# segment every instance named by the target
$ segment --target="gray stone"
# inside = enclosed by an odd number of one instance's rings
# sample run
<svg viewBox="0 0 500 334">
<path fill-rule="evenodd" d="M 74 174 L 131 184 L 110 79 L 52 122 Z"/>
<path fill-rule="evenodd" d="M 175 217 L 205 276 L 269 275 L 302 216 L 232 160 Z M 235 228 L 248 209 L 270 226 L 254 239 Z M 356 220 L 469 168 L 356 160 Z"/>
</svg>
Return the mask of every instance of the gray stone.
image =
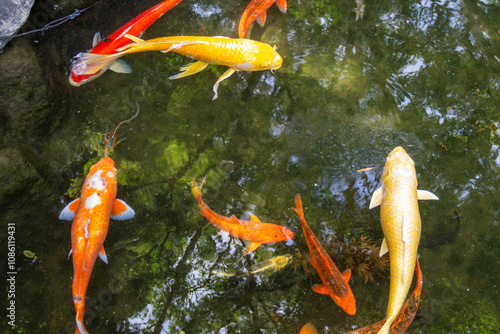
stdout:
<svg viewBox="0 0 500 334">
<path fill-rule="evenodd" d="M 28 17 L 34 2 L 34 0 L 0 0 L 0 52 L 10 39 L 9 37 L 15 34 L 22 26 L 26 21 Z"/>
</svg>

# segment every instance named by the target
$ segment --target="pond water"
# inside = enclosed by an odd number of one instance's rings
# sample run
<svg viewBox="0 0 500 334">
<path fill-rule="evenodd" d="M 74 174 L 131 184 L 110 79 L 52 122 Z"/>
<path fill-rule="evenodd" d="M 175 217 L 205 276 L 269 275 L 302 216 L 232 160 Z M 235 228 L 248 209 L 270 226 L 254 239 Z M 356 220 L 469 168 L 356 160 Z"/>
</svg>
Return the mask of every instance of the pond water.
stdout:
<svg viewBox="0 0 500 334">
<path fill-rule="evenodd" d="M 500 7 L 498 1 L 367 1 L 363 19 L 356 20 L 356 1 L 289 1 L 286 15 L 272 5 L 264 27 L 253 26 L 250 38 L 276 45 L 284 64 L 278 71 L 238 72 L 220 84 L 218 99 L 213 101 L 212 85 L 227 68 L 212 65 L 196 75 L 177 80 L 167 78 L 192 61 L 179 55 L 150 52 L 123 57 L 134 71 L 128 75 L 109 72 L 82 87 L 71 87 L 66 79 L 72 57 L 90 48 L 95 31 L 108 35 L 157 1 L 130 1 L 101 2 L 67 22 L 43 33 L 22 37 L 35 52 L 47 87 L 45 117 L 31 115 L 36 132 L 4 127 L 3 149 L 17 149 L 35 170 L 35 177 L 2 203 L 2 239 L 7 241 L 7 224 L 16 225 L 16 328 L 8 325 L 9 318 L 2 317 L 2 327 L 10 333 L 73 333 L 75 325 L 71 289 L 73 270 L 69 254 L 71 223 L 59 221 L 58 214 L 70 200 L 77 197 L 89 166 L 101 158 L 105 132 L 133 113 L 136 101 L 140 106 L 140 116 L 122 128 L 122 141 L 111 154 L 118 172 L 118 198 L 124 199 L 137 213 L 131 221 L 111 221 L 105 243 L 109 264 L 96 261 L 87 293 L 85 325 L 90 333 L 298 333 L 304 324 L 311 321 L 321 333 L 343 333 L 384 319 L 389 295 L 389 272 L 354 271 L 349 283 L 358 303 L 356 316 L 348 316 L 327 296 L 315 293 L 310 286 L 321 283 L 318 275 L 307 262 L 309 253 L 298 217 L 291 209 L 295 194 L 301 193 L 309 226 L 333 257 L 341 251 L 336 245 L 347 247 L 364 236 L 380 245 L 383 238 L 378 208 L 369 211 L 370 196 L 380 185 L 380 175 L 387 155 L 395 146 L 403 146 L 415 162 L 420 188 L 434 192 L 440 201 L 419 201 L 423 234 L 418 254 L 424 278 L 420 307 L 408 333 L 500 333 L 500 122 Z M 185 0 L 149 27 L 143 39 L 175 35 L 237 36 L 238 21 L 248 2 Z M 203 198 L 216 213 L 248 219 L 251 212 L 263 221 L 281 224 L 295 232 L 294 242 L 265 245 L 243 257 L 244 243 L 211 225 L 202 215 L 189 187 L 193 177 L 199 182 L 206 176 Z M 275 274 L 220 278 L 209 271 L 231 272 L 250 267 L 275 255 L 292 254 L 293 263 Z M 15 99 L 19 92 L 2 90 L 1 100 Z M 22 254 L 25 249 L 35 253 L 35 260 Z M 336 264 L 343 271 L 347 265 L 341 261 Z M 19 170 L 13 172 L 12 180 L 16 181 Z"/>
</svg>

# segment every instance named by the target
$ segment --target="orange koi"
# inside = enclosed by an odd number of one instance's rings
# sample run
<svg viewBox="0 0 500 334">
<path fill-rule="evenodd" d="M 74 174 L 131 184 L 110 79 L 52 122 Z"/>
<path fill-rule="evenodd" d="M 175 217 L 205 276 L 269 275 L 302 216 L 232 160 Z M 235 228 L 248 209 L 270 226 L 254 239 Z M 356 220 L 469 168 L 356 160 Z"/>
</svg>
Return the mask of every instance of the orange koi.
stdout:
<svg viewBox="0 0 500 334">
<path fill-rule="evenodd" d="M 217 90 L 220 82 L 230 76 L 236 71 L 255 71 L 280 69 L 282 62 L 281 56 L 276 52 L 276 48 L 264 43 L 245 39 L 233 39 L 222 37 L 178 36 L 157 38 L 145 41 L 139 38 L 129 35 L 124 35 L 134 41 L 119 49 L 117 53 L 108 55 L 87 53 L 80 54 L 78 60 L 73 69 L 81 75 L 94 74 L 126 54 L 149 51 L 174 52 L 197 60 L 197 62 L 181 67 L 181 73 L 169 77 L 169 79 L 177 79 L 200 72 L 209 64 L 222 65 L 230 67 L 227 71 L 221 75 L 213 87 L 215 100 L 218 95 Z"/>
<path fill-rule="evenodd" d="M 301 219 L 304 235 L 308 245 L 311 255 L 310 263 L 317 271 L 323 283 L 312 287 L 315 292 L 328 295 L 334 300 L 337 305 L 349 315 L 354 315 L 356 312 L 356 302 L 348 282 L 351 276 L 351 270 L 348 269 L 341 273 L 317 239 L 308 225 L 305 219 L 300 194 L 295 195 L 295 208 L 292 208 L 298 215 Z"/>
<path fill-rule="evenodd" d="M 259 218 L 250 213 L 250 221 L 237 219 L 235 215 L 228 217 L 223 216 L 211 210 L 202 199 L 201 192 L 205 179 L 199 188 L 194 178 L 191 184 L 191 190 L 197 201 L 201 210 L 201 214 L 213 225 L 218 228 L 229 233 L 230 236 L 239 238 L 249 242 L 244 252 L 244 256 L 250 253 L 262 244 L 268 244 L 291 240 L 295 234 L 283 226 L 275 224 L 261 222 Z"/>
<path fill-rule="evenodd" d="M 267 16 L 267 10 L 275 1 L 277 5 L 281 12 L 286 13 L 287 8 L 287 4 L 286 0 L 252 0 L 246 8 L 241 17 L 239 24 L 239 38 L 245 38 L 248 30 L 251 24 L 255 21 L 262 27 L 264 26 Z"/>
<path fill-rule="evenodd" d="M 81 192 L 81 196 L 68 204 L 61 212 L 59 216 L 59 220 L 73 221 L 71 232 L 72 247 L 71 252 L 73 259 L 73 284 L 72 288 L 73 300 L 76 312 L 76 327 L 75 334 L 87 334 L 83 321 L 85 309 L 85 298 L 88 285 L 95 262 L 98 257 L 107 264 L 108 260 L 103 246 L 107 233 L 110 219 L 121 221 L 131 219 L 135 216 L 134 210 L 122 200 L 116 198 L 117 188 L 116 170 L 114 161 L 107 156 L 116 144 L 116 131 L 120 125 L 132 119 L 122 122 L 114 129 L 106 142 L 105 157 L 92 166 L 84 182 Z"/>
<path fill-rule="evenodd" d="M 406 300 L 397 317 L 391 326 L 389 332 L 391 334 L 401 334 L 406 331 L 412 322 L 418 310 L 423 282 L 423 276 L 417 258 L 415 266 L 415 272 L 416 282 L 414 290 Z M 347 334 L 369 334 L 378 332 L 386 322 L 386 318 L 376 323 L 357 330 L 346 333 Z"/>
<path fill-rule="evenodd" d="M 116 53 L 116 50 L 130 43 L 130 40 L 124 36 L 125 34 L 140 37 L 148 27 L 168 11 L 183 0 L 165 0 L 145 11 L 121 27 L 103 40 L 99 32 L 94 35 L 93 46 L 88 53 L 95 54 L 109 54 Z M 78 67 L 72 66 L 71 72 L 69 78 L 70 85 L 79 86 L 95 79 L 104 73 L 108 69 L 120 73 L 130 73 L 132 68 L 124 62 L 119 60 L 110 63 L 97 72 L 90 74 L 78 74 Z"/>
<path fill-rule="evenodd" d="M 304 325 L 299 333 L 300 334 L 319 334 L 319 333 L 315 327 L 312 323 L 309 322 Z"/>
</svg>

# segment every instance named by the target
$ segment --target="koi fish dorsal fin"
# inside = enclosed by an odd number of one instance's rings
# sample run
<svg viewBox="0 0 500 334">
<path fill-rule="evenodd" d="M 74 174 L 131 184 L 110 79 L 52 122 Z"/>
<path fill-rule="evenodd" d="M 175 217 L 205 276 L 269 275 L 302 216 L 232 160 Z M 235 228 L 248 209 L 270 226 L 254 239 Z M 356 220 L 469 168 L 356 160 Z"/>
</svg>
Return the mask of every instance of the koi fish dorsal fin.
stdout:
<svg viewBox="0 0 500 334">
<path fill-rule="evenodd" d="M 384 238 L 382 242 L 381 248 L 380 249 L 379 256 L 381 257 L 388 252 L 388 247 L 386 239 Z"/>
<path fill-rule="evenodd" d="M 314 261 L 312 257 L 311 259 L 310 257 L 309 262 L 316 270 L 318 270 L 318 266 L 317 266 L 315 261 Z"/>
<path fill-rule="evenodd" d="M 259 222 L 259 223 L 261 222 L 259 218 L 251 213 L 250 214 L 250 220 L 254 222 Z"/>
<path fill-rule="evenodd" d="M 439 200 L 439 199 L 436 195 L 429 191 L 423 190 L 417 190 L 417 196 L 418 200 Z"/>
<path fill-rule="evenodd" d="M 229 218 L 229 222 L 232 224 L 239 225 L 241 225 L 240 222 L 234 214 Z"/>
<path fill-rule="evenodd" d="M 342 271 L 342 275 L 346 283 L 350 280 L 351 274 L 351 269 L 346 269 L 343 273 Z"/>
<path fill-rule="evenodd" d="M 79 197 L 68 204 L 61 212 L 58 218 L 61 220 L 72 221 L 73 221 L 74 218 L 79 204 Z"/>
<path fill-rule="evenodd" d="M 119 221 L 131 219 L 135 216 L 135 211 L 126 203 L 122 200 L 118 199 L 115 199 L 112 207 L 111 214 L 110 218 L 114 220 L 119 220 Z"/>
<path fill-rule="evenodd" d="M 169 76 L 169 79 L 176 79 L 184 77 L 195 74 L 205 69 L 208 64 L 202 61 L 197 61 L 199 62 L 192 63 L 184 66 L 180 68 L 181 73 L 171 76 Z"/>
<path fill-rule="evenodd" d="M 313 285 L 312 288 L 316 293 L 328 295 L 329 293 L 329 292 L 325 285 L 321 284 L 316 284 L 318 285 Z"/>
<path fill-rule="evenodd" d="M 130 73 L 132 72 L 132 68 L 124 61 L 120 59 L 118 59 L 111 63 L 109 69 L 117 73 Z"/>
<path fill-rule="evenodd" d="M 98 254 L 99 258 L 105 263 L 108 264 L 108 259 L 104 249 L 104 246 L 102 246 L 101 249 Z"/>
<path fill-rule="evenodd" d="M 382 187 L 379 187 L 372 195 L 370 204 L 369 209 L 371 209 L 377 206 L 381 205 L 382 199 L 382 195 L 383 195 L 382 191 Z"/>
<path fill-rule="evenodd" d="M 267 13 L 265 10 L 256 20 L 258 24 L 259 24 L 261 28 L 262 27 L 264 26 L 267 18 Z"/>
<path fill-rule="evenodd" d="M 243 255 L 247 255 L 259 247 L 262 243 L 256 242 L 249 242 L 243 253 Z"/>
</svg>

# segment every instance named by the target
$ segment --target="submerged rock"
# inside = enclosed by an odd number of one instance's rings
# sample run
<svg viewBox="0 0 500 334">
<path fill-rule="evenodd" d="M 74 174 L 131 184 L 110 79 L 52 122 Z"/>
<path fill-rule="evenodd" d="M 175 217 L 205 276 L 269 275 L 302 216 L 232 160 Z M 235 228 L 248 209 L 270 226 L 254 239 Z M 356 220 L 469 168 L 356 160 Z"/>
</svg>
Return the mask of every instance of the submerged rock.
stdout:
<svg viewBox="0 0 500 334">
<path fill-rule="evenodd" d="M 26 21 L 29 15 L 31 9 L 34 3 L 34 0 L 2 0 L 2 3 L 0 7 L 0 53 L 10 39 L 9 37 L 15 34 L 22 26 Z"/>
</svg>

